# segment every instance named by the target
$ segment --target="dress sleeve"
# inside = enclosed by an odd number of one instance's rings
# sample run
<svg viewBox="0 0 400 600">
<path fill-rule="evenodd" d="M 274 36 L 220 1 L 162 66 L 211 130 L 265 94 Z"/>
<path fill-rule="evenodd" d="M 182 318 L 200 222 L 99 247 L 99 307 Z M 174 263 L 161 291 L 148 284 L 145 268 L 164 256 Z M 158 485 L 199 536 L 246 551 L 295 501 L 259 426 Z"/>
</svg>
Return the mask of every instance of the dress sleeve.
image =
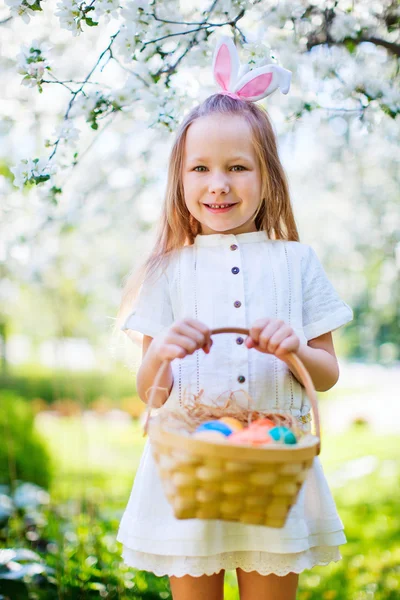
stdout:
<svg viewBox="0 0 400 600">
<path fill-rule="evenodd" d="M 334 330 L 351 321 L 353 317 L 352 309 L 340 298 L 335 289 L 329 280 L 314 250 L 310 246 L 306 246 L 307 250 L 302 259 L 303 312 L 303 330 L 306 337 L 307 341 L 316 337 Z"/>
<path fill-rule="evenodd" d="M 145 335 L 153 337 L 172 324 L 174 319 L 169 290 L 167 275 L 159 270 L 145 279 L 140 288 L 138 295 L 133 303 L 132 310 L 121 327 L 121 331 L 130 330 L 137 331 Z"/>
</svg>

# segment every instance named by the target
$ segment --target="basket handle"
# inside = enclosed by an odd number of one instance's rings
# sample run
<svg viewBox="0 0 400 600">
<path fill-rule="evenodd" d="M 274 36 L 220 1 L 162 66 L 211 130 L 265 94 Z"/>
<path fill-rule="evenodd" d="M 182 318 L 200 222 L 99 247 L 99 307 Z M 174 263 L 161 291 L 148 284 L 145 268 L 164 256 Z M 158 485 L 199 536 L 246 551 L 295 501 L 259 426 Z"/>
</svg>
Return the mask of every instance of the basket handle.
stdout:
<svg viewBox="0 0 400 600">
<path fill-rule="evenodd" d="M 291 366 L 295 368 L 306 391 L 308 398 L 310 399 L 314 420 L 316 435 L 319 439 L 317 450 L 317 454 L 320 454 L 321 449 L 320 422 L 318 404 L 316 392 L 310 375 L 303 363 L 295 352 L 288 352 L 286 356 L 287 361 Z M 154 380 L 154 384 L 150 389 L 150 393 L 148 401 L 148 410 L 144 428 L 144 436 L 147 432 L 150 416 L 156 390 L 165 372 L 172 360 L 166 359 L 161 364 Z M 216 328 L 211 330 L 211 336 L 223 333 L 240 333 L 248 336 L 250 334 L 249 329 L 237 327 L 226 327 L 222 328 Z"/>
</svg>

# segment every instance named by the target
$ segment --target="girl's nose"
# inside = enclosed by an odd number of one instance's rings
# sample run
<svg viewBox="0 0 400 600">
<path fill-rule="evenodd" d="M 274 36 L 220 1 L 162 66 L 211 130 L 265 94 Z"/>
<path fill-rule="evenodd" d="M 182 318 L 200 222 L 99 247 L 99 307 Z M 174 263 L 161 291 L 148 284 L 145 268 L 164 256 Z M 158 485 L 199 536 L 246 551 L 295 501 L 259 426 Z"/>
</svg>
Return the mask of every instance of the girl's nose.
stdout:
<svg viewBox="0 0 400 600">
<path fill-rule="evenodd" d="M 220 194 L 222 193 L 227 194 L 230 190 L 229 183 L 225 175 L 220 174 L 216 174 L 211 177 L 209 185 L 209 192 L 212 194 Z"/>
</svg>

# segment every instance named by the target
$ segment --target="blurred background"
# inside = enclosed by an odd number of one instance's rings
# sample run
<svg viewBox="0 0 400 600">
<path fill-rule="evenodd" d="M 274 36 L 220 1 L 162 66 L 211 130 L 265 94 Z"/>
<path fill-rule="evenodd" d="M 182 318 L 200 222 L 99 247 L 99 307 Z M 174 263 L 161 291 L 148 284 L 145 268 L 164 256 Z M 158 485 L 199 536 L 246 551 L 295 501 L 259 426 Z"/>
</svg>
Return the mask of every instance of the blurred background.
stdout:
<svg viewBox="0 0 400 600">
<path fill-rule="evenodd" d="M 398 1 L 307 1 L 286 2 L 233 0 L 199 1 L 95 0 L 77 5 L 74 1 L 8 0 L 0 9 L 0 361 L 0 599 L 104 598 L 171 599 L 167 580 L 123 566 L 115 534 L 132 485 L 144 443 L 141 420 L 145 408 L 135 391 L 135 376 L 141 357 L 141 336 L 130 339 L 113 331 L 124 281 L 152 247 L 165 187 L 167 160 L 176 125 L 189 108 L 215 91 L 211 69 L 213 47 L 221 33 L 235 38 L 242 62 L 254 67 L 274 61 L 293 71 L 292 88 L 286 97 L 278 91 L 263 102 L 275 125 L 281 159 L 287 174 L 301 241 L 314 247 L 334 287 L 354 311 L 354 321 L 333 335 L 342 374 L 335 388 L 319 395 L 322 429 L 322 463 L 345 527 L 348 543 L 341 547 L 343 561 L 303 572 L 300 579 L 299 600 L 393 600 L 400 597 L 399 437 L 400 421 L 400 321 L 399 92 L 400 16 Z M 238 599 L 234 572 L 226 575 L 225 594 L 228 600 Z"/>
</svg>

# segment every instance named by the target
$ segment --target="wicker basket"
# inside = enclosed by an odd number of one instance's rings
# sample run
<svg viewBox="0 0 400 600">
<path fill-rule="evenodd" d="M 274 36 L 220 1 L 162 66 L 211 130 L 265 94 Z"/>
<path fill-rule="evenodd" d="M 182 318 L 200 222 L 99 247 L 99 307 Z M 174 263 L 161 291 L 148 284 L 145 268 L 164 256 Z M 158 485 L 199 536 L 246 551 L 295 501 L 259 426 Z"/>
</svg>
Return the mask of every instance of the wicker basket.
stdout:
<svg viewBox="0 0 400 600">
<path fill-rule="evenodd" d="M 289 353 L 286 360 L 296 369 L 310 399 L 315 423 L 316 435 L 310 436 L 310 445 L 270 445 L 262 448 L 207 442 L 165 429 L 157 416 L 151 419 L 148 430 L 153 455 L 158 467 L 164 490 L 177 519 L 197 518 L 202 519 L 217 519 L 282 528 L 285 524 L 290 508 L 295 502 L 315 456 L 320 453 L 320 425 L 316 393 L 309 374 L 296 354 Z M 170 362 L 166 360 L 161 364 L 149 397 L 149 409 L 152 405 L 156 388 Z M 239 333 L 248 335 L 250 330 L 239 328 L 220 328 L 211 331 L 211 335 L 222 333 Z"/>
</svg>

